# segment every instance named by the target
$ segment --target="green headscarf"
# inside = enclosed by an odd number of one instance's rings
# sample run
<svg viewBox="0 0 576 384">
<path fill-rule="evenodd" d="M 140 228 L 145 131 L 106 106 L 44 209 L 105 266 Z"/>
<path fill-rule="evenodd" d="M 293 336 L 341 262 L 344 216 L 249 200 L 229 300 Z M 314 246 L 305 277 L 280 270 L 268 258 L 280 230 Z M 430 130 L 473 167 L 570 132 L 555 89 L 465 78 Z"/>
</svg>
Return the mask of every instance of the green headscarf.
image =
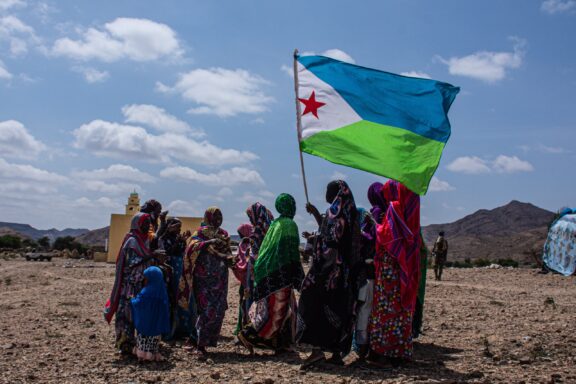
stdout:
<svg viewBox="0 0 576 384">
<path fill-rule="evenodd" d="M 295 200 L 291 195 L 283 193 L 276 200 L 276 208 L 281 217 L 273 221 L 264 238 L 254 268 L 255 287 L 254 296 L 255 301 L 266 297 L 277 290 L 290 285 L 298 289 L 303 277 L 303 271 L 300 262 L 299 243 L 300 239 L 297 225 L 292 219 L 296 212 Z"/>
<path fill-rule="evenodd" d="M 281 217 L 286 217 L 291 219 L 295 216 L 296 210 L 296 203 L 294 199 L 291 195 L 285 193 L 281 193 L 277 198 L 275 204 L 276 209 L 280 214 Z"/>
</svg>

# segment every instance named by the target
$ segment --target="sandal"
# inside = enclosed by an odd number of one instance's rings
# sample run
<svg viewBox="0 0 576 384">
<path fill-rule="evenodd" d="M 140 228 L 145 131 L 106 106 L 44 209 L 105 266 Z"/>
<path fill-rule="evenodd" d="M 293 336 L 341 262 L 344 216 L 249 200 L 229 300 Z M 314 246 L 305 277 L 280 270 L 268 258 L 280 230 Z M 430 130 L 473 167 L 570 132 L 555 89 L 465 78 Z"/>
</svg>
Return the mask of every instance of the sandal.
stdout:
<svg viewBox="0 0 576 384">
<path fill-rule="evenodd" d="M 310 356 L 301 364 L 300 369 L 302 370 L 307 368 L 311 366 L 320 361 L 324 361 L 325 360 L 325 356 L 323 352 L 316 350 L 314 350 Z"/>
<path fill-rule="evenodd" d="M 240 332 L 237 336 L 241 344 L 249 351 L 250 355 L 254 355 L 254 349 L 251 343 L 243 336 L 241 332 Z"/>
</svg>

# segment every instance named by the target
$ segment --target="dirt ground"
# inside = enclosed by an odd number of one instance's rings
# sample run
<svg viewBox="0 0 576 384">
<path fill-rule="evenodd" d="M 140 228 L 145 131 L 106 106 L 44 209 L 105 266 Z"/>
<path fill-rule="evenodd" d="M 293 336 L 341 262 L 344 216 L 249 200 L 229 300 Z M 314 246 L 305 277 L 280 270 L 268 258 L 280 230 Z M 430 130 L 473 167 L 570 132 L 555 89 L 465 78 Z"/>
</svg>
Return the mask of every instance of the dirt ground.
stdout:
<svg viewBox="0 0 576 384">
<path fill-rule="evenodd" d="M 113 349 L 114 330 L 103 321 L 102 309 L 113 283 L 114 266 L 101 263 L 56 259 L 52 262 L 0 261 L 0 383 L 190 383 L 194 382 L 267 383 L 348 383 L 371 382 L 396 383 L 555 383 L 576 383 L 576 279 L 551 274 L 541 275 L 534 270 L 448 269 L 443 282 L 434 282 L 429 276 L 425 308 L 425 333 L 415 344 L 415 361 L 410 366 L 395 370 L 372 370 L 354 365 L 354 353 L 347 357 L 346 367 L 333 367 L 324 363 L 308 371 L 299 371 L 299 365 L 307 350 L 301 347 L 299 354 L 275 356 L 261 350 L 252 358 L 236 345 L 232 334 L 237 312 L 237 283 L 230 277 L 229 306 L 219 346 L 207 362 L 197 362 L 177 344 L 172 346 L 164 344 L 162 350 L 168 362 L 139 364 L 135 359 L 121 359 Z"/>
</svg>

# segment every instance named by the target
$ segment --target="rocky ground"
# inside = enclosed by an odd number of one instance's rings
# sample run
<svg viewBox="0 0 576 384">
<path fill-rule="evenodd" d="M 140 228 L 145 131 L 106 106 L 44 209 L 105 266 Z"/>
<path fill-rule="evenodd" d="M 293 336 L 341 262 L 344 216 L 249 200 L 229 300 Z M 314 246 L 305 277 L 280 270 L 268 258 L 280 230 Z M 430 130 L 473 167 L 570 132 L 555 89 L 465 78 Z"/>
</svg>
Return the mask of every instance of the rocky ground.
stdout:
<svg viewBox="0 0 576 384">
<path fill-rule="evenodd" d="M 460 382 L 481 383 L 576 383 L 576 279 L 551 274 L 541 275 L 534 270 L 480 269 L 447 270 L 445 280 L 437 283 L 430 278 L 427 288 L 424 334 L 415 345 L 415 361 L 410 366 L 396 370 L 372 370 L 355 366 L 353 354 L 346 359 L 349 365 L 340 368 L 324 364 L 307 371 L 299 371 L 299 365 L 307 350 L 302 348 L 298 354 L 277 357 L 262 351 L 252 358 L 236 346 L 232 334 L 236 314 L 237 284 L 231 279 L 230 306 L 219 346 L 207 362 L 197 362 L 178 345 L 162 347 L 168 362 L 140 364 L 133 359 L 121 359 L 113 350 L 113 328 L 104 322 L 100 312 L 112 286 L 114 270 L 112 265 L 91 262 L 56 259 L 52 262 L 29 262 L 19 259 L 0 262 L 0 383 L 189 383 L 193 382 L 274 383 L 354 383 L 365 382 L 406 383 Z"/>
</svg>

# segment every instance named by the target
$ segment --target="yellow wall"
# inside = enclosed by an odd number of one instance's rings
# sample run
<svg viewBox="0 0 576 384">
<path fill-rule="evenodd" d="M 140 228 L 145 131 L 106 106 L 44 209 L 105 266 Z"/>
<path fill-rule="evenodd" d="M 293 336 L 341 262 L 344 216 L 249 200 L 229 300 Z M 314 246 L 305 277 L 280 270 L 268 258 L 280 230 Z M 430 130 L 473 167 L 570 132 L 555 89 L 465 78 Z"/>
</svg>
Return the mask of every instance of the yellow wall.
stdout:
<svg viewBox="0 0 576 384">
<path fill-rule="evenodd" d="M 131 221 L 133 217 L 132 215 L 112 214 L 111 219 L 108 239 L 108 254 L 107 261 L 111 263 L 115 263 L 119 252 L 120 247 L 125 236 L 129 231 Z M 192 233 L 201 225 L 202 218 L 185 217 L 177 216 L 182 222 L 182 231 L 190 230 Z"/>
</svg>

